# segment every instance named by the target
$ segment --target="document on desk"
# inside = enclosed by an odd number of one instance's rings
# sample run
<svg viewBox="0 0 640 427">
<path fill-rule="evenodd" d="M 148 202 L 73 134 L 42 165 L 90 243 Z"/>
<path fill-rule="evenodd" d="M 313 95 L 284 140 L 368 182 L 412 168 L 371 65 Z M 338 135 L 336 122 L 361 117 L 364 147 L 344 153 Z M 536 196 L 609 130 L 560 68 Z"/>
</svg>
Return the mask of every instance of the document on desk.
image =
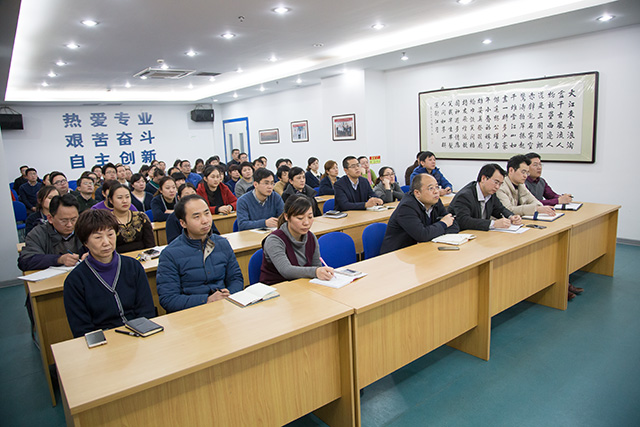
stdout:
<svg viewBox="0 0 640 427">
<path fill-rule="evenodd" d="M 55 266 L 27 275 L 23 276 L 19 276 L 18 279 L 34 282 L 40 281 L 60 275 L 71 271 L 75 266 L 68 267 L 66 266 Z"/>
<path fill-rule="evenodd" d="M 557 212 L 553 215 L 550 215 L 536 212 L 534 215 L 526 215 L 522 217 L 523 219 L 532 220 L 546 221 L 549 222 L 553 221 L 559 218 L 565 214 L 561 212 Z"/>
<path fill-rule="evenodd" d="M 584 204 L 580 203 L 570 203 L 566 204 L 556 204 L 555 207 L 556 210 L 566 210 L 577 211 Z"/>
<path fill-rule="evenodd" d="M 356 272 L 352 270 L 344 270 L 352 272 L 357 274 L 347 274 L 341 273 L 340 269 L 336 269 L 334 272 L 334 276 L 328 281 L 315 278 L 309 282 L 312 283 L 330 287 L 337 289 L 341 288 L 352 282 L 357 279 L 365 276 L 368 274 L 361 272 Z"/>
<path fill-rule="evenodd" d="M 467 234 L 460 233 L 456 234 L 445 234 L 437 237 L 431 240 L 431 242 L 442 244 L 448 244 L 457 246 L 465 243 L 470 240 L 474 239 L 476 236 L 472 234 Z"/>
<path fill-rule="evenodd" d="M 231 302 L 241 307 L 245 307 L 256 303 L 280 296 L 280 295 L 277 289 L 259 282 L 249 286 L 242 291 L 230 295 L 227 299 Z"/>
<path fill-rule="evenodd" d="M 529 229 L 521 225 L 512 225 L 508 228 L 498 228 L 490 229 L 489 231 L 505 232 L 506 233 L 520 234 L 525 232 Z"/>
<path fill-rule="evenodd" d="M 393 206 L 379 205 L 378 206 L 374 206 L 366 208 L 367 211 L 371 211 L 376 212 L 385 211 L 389 209 L 393 209 Z"/>
</svg>

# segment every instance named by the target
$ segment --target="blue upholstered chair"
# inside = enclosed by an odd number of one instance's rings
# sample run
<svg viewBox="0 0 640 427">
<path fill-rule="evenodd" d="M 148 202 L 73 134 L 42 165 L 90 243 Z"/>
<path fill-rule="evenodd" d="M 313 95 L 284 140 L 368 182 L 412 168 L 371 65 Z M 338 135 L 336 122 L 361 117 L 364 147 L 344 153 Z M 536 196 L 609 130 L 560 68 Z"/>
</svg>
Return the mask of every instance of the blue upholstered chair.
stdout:
<svg viewBox="0 0 640 427">
<path fill-rule="evenodd" d="M 252 255 L 249 261 L 248 266 L 249 284 L 252 285 L 260 281 L 260 275 L 263 256 L 263 250 L 259 249 Z"/>
<path fill-rule="evenodd" d="M 364 259 L 367 259 L 379 256 L 381 247 L 387 227 L 387 223 L 374 223 L 367 226 L 363 231 L 362 238 L 364 253 Z"/>
<path fill-rule="evenodd" d="M 320 252 L 323 259 L 330 267 L 337 268 L 357 262 L 357 256 L 353 239 L 347 234 L 340 232 L 332 232 L 321 236 L 318 240 Z"/>
<path fill-rule="evenodd" d="M 333 210 L 335 207 L 335 201 L 334 199 L 330 199 L 326 201 L 323 206 L 323 213 L 325 213 L 330 210 Z"/>
</svg>

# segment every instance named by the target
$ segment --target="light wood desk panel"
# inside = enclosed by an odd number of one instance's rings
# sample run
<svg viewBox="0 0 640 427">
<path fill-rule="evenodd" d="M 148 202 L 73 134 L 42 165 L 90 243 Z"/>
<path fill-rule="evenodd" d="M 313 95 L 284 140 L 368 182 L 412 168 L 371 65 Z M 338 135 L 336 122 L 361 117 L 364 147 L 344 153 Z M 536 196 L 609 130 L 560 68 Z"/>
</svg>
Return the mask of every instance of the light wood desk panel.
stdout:
<svg viewBox="0 0 640 427">
<path fill-rule="evenodd" d="M 156 322 L 166 327 L 164 332 L 142 339 L 106 332 L 108 345 L 88 350 L 83 338 L 53 345 L 53 350 L 63 390 L 68 425 L 161 425 L 281 425 L 319 408 L 318 414 L 331 424 L 341 426 L 354 425 L 354 401 L 355 393 L 351 360 L 351 319 L 352 309 L 291 284 L 277 285 L 282 296 L 247 308 L 240 308 L 226 301 L 219 301 L 157 318 Z"/>
</svg>

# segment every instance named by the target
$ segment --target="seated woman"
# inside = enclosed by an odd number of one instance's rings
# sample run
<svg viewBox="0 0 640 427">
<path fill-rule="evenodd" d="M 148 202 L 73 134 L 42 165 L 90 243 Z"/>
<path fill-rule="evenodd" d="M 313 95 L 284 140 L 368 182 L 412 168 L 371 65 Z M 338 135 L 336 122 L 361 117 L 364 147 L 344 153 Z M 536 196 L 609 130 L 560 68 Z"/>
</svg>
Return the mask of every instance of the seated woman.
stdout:
<svg viewBox="0 0 640 427">
<path fill-rule="evenodd" d="M 170 243 L 182 233 L 183 228 L 180 223 L 174 212 L 169 215 L 166 222 L 166 232 L 167 244 Z M 178 190 L 178 199 L 185 197 L 192 194 L 196 194 L 196 190 L 194 185 L 190 183 L 184 183 Z M 212 234 L 220 234 L 218 230 L 215 225 L 215 221 L 212 219 Z"/>
<path fill-rule="evenodd" d="M 332 160 L 328 160 L 324 165 L 324 169 L 325 171 L 321 178 L 320 182 L 319 195 L 335 195 L 333 186 L 338 179 L 338 172 L 339 174 L 338 164 Z"/>
<path fill-rule="evenodd" d="M 151 209 L 151 202 L 153 198 L 153 195 L 145 191 L 147 184 L 145 177 L 141 173 L 137 173 L 132 176 L 130 182 L 131 196 L 131 201 L 138 211 L 142 211 L 143 212 Z"/>
<path fill-rule="evenodd" d="M 36 196 L 37 203 L 36 204 L 36 211 L 30 214 L 27 218 L 25 224 L 25 236 L 35 227 L 41 224 L 45 224 L 48 222 L 47 217 L 49 214 L 49 205 L 52 198 L 59 195 L 58 189 L 51 185 L 47 185 L 41 187 Z"/>
<path fill-rule="evenodd" d="M 375 180 L 376 185 L 373 189 L 376 196 L 382 199 L 384 203 L 389 203 L 397 200 L 401 200 L 404 194 L 398 182 L 396 182 L 394 170 L 390 167 L 384 166 L 379 171 L 379 177 Z"/>
<path fill-rule="evenodd" d="M 281 197 L 286 188 L 289 181 L 288 176 L 290 169 L 290 167 L 286 165 L 281 165 L 277 170 L 276 175 L 278 179 L 274 186 L 274 191 L 278 193 Z"/>
<path fill-rule="evenodd" d="M 146 274 L 140 263 L 135 259 L 119 255 L 115 250 L 118 226 L 117 219 L 107 210 L 93 210 L 89 209 L 81 214 L 76 224 L 75 231 L 79 239 L 88 248 L 89 253 L 85 260 L 69 273 L 64 283 L 63 299 L 69 325 L 74 337 L 79 337 L 94 330 L 114 328 L 123 325 L 124 321 L 142 317 L 152 318 L 156 315 L 152 297 Z"/>
<path fill-rule="evenodd" d="M 271 233 L 263 242 L 263 257 L 260 278 L 260 282 L 270 285 L 284 281 L 302 278 L 318 278 L 322 280 L 330 280 L 333 275 L 333 268 L 322 266 L 317 238 L 310 230 L 314 220 L 312 206 L 308 198 L 301 195 L 293 195 L 287 199 L 283 212 L 278 219 L 278 229 Z"/>
<path fill-rule="evenodd" d="M 219 165 L 210 165 L 205 168 L 203 178 L 198 185 L 196 190 L 197 194 L 203 197 L 207 202 L 212 214 L 229 214 L 236 210 L 237 198 L 223 182 L 225 173 L 223 167 Z"/>
<path fill-rule="evenodd" d="M 116 218 L 119 225 L 119 229 L 117 235 L 116 249 L 119 253 L 123 253 L 155 247 L 155 239 L 151 223 L 149 219 L 144 212 L 133 212 L 129 210 L 131 203 L 131 196 L 128 188 L 118 183 L 110 186 L 107 202 L 113 207 L 113 214 Z"/>
<path fill-rule="evenodd" d="M 165 176 L 160 180 L 158 189 L 151 203 L 152 214 L 155 222 L 164 222 L 173 211 L 178 199 L 176 197 L 177 189 L 175 181 L 171 176 Z"/>
<path fill-rule="evenodd" d="M 109 205 L 108 198 L 109 189 L 116 184 L 120 184 L 121 185 L 118 181 L 114 180 L 108 180 L 103 183 L 101 189 L 102 201 L 95 204 L 90 208 L 95 210 L 99 209 L 113 211 L 113 206 Z M 138 211 L 136 207 L 131 203 L 129 209 L 132 211 Z"/>
<path fill-rule="evenodd" d="M 307 185 L 313 188 L 319 187 L 322 174 L 319 171 L 319 162 L 318 158 L 314 157 L 310 157 L 308 160 L 308 164 L 305 175 Z"/>
<path fill-rule="evenodd" d="M 282 199 L 286 202 L 289 197 L 295 194 L 303 194 L 308 198 L 313 208 L 313 216 L 321 216 L 322 214 L 315 199 L 316 191 L 308 185 L 306 185 L 306 179 L 304 170 L 299 167 L 292 167 L 289 172 L 289 183 L 282 195 Z"/>
</svg>

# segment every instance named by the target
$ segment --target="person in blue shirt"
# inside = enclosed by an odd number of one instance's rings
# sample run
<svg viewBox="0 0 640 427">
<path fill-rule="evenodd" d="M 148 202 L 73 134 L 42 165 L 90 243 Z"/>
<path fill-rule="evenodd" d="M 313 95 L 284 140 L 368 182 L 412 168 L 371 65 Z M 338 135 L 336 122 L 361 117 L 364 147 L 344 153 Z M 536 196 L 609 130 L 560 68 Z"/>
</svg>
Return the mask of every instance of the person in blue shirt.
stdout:
<svg viewBox="0 0 640 427">
<path fill-rule="evenodd" d="M 37 198 L 37 194 L 42 185 L 39 181 L 36 169 L 32 168 L 28 168 L 26 171 L 27 182 L 21 185 L 18 192 L 20 201 L 26 205 L 27 211 L 36 212 Z"/>
<path fill-rule="evenodd" d="M 355 156 L 348 156 L 343 159 L 343 167 L 346 175 L 336 181 L 334 186 L 335 196 L 335 209 L 340 211 L 353 210 L 364 210 L 367 208 L 383 204 L 382 199 L 378 198 L 375 194 L 367 179 L 361 176 L 361 166 Z"/>
<path fill-rule="evenodd" d="M 202 179 L 202 177 L 196 173 L 192 173 L 191 165 L 189 160 L 182 160 L 179 165 L 180 171 L 185 175 L 186 181 L 191 183 L 196 187 Z"/>
<path fill-rule="evenodd" d="M 238 199 L 237 206 L 237 215 L 238 227 L 239 231 L 264 227 L 276 228 L 277 224 L 277 219 L 283 211 L 284 207 L 284 203 L 280 195 L 274 192 L 274 174 L 269 169 L 261 168 L 255 171 L 253 185 L 255 190 L 245 194 Z"/>
<path fill-rule="evenodd" d="M 436 159 L 435 154 L 429 151 L 424 151 L 419 157 L 420 166 L 416 167 L 410 177 L 410 183 L 416 175 L 423 173 L 427 173 L 435 178 L 440 188 L 439 192 L 441 196 L 452 193 L 452 185 L 444 176 L 436 166 Z"/>
<path fill-rule="evenodd" d="M 168 245 L 161 253 L 157 271 L 157 288 L 160 304 L 168 312 L 173 312 L 212 302 L 226 298 L 231 294 L 242 290 L 244 281 L 241 271 L 231 246 L 225 238 L 211 233 L 212 218 L 209 206 L 203 198 L 197 194 L 183 197 L 175 207 L 175 214 L 184 230 L 182 234 Z"/>
</svg>

